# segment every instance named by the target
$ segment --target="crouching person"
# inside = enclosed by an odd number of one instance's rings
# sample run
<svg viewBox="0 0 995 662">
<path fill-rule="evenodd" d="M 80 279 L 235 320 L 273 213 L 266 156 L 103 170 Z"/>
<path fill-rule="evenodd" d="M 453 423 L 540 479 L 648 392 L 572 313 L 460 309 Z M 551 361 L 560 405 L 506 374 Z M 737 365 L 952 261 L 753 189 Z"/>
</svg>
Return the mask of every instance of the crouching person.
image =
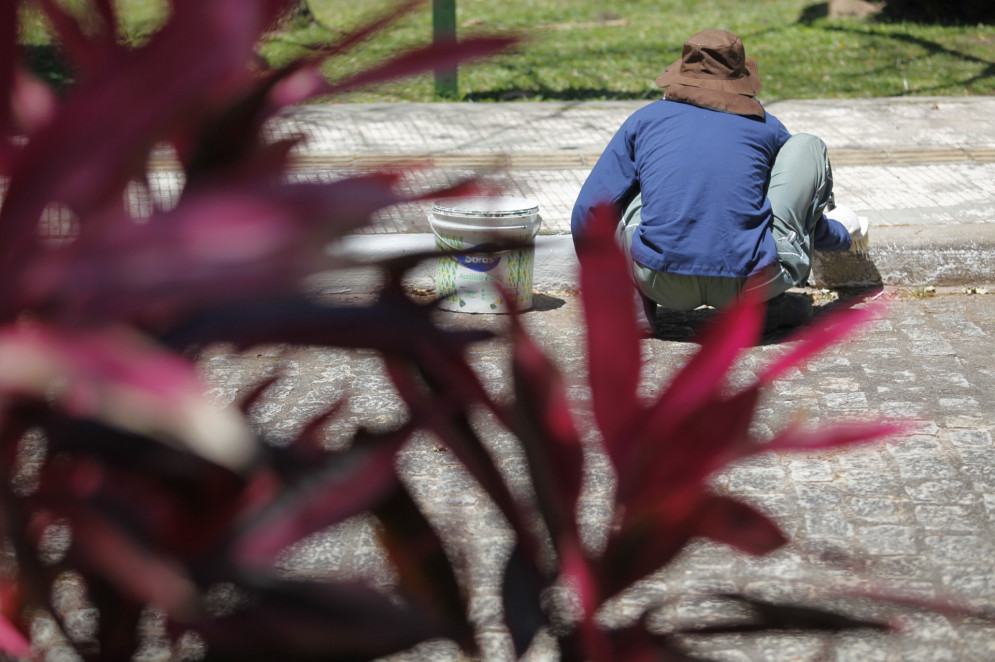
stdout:
<svg viewBox="0 0 995 662">
<path fill-rule="evenodd" d="M 730 31 L 705 30 L 685 41 L 681 58 L 665 70 L 655 82 L 666 90 L 663 99 L 645 106 L 628 118 L 612 139 L 583 186 L 572 212 L 572 231 L 575 241 L 582 237 L 593 207 L 608 201 L 619 213 L 618 239 L 631 259 L 632 277 L 650 324 L 658 305 L 675 310 L 691 310 L 701 306 L 722 307 L 739 296 L 745 286 L 762 287 L 769 299 L 768 328 L 798 325 L 812 316 L 809 299 L 785 296 L 787 289 L 804 284 L 810 272 L 812 251 L 846 251 L 861 228 L 848 227 L 824 214 L 832 200 L 832 178 L 825 144 L 814 135 L 791 135 L 777 118 L 767 112 L 755 97 L 761 87 L 756 60 L 746 57 L 741 39 Z"/>
</svg>

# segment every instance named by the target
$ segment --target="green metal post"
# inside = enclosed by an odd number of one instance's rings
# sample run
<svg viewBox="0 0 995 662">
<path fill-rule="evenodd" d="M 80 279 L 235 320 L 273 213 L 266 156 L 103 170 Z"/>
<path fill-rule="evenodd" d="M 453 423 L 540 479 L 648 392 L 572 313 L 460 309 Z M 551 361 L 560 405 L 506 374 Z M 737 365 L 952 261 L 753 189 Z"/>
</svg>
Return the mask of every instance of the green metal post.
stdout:
<svg viewBox="0 0 995 662">
<path fill-rule="evenodd" d="M 433 0 L 433 42 L 439 45 L 456 42 L 456 0 Z M 458 95 L 457 66 L 435 69 L 435 92 L 437 97 L 456 99 Z"/>
</svg>

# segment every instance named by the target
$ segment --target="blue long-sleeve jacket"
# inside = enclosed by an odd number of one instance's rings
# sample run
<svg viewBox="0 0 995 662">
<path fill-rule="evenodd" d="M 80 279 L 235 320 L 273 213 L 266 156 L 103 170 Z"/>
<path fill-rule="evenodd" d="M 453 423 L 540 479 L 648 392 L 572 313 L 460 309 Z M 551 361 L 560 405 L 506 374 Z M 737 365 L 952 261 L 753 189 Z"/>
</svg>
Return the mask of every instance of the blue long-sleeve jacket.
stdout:
<svg viewBox="0 0 995 662">
<path fill-rule="evenodd" d="M 770 228 L 773 213 L 766 195 L 773 160 L 790 135 L 781 122 L 769 113 L 762 119 L 706 109 L 677 101 L 661 100 L 645 106 L 628 118 L 612 139 L 583 186 L 572 212 L 572 229 L 575 239 L 583 234 L 591 209 L 600 203 L 611 202 L 621 214 L 637 193 L 642 193 L 642 222 L 632 241 L 632 258 L 651 269 L 678 274 L 745 278 L 778 261 L 776 247 Z M 823 216 L 817 223 L 812 237 L 816 250 L 844 250 L 850 247 L 850 235 L 842 225 Z"/>
</svg>

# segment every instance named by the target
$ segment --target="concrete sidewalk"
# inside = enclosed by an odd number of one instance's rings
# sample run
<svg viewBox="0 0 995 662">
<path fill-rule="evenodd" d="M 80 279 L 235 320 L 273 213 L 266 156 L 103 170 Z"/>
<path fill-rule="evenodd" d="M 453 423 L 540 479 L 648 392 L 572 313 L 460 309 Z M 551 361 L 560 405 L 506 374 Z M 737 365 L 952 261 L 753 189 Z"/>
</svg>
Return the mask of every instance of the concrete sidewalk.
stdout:
<svg viewBox="0 0 995 662">
<path fill-rule="evenodd" d="M 871 252 L 865 259 L 836 255 L 817 262 L 813 285 L 830 286 L 876 282 L 900 285 L 987 285 L 995 281 L 995 112 L 995 97 L 943 98 L 906 98 L 781 101 L 766 106 L 794 133 L 809 132 L 826 140 L 834 168 L 837 199 L 871 220 Z M 574 199 L 600 153 L 625 118 L 647 102 L 526 102 L 498 104 L 451 103 L 310 105 L 296 108 L 271 126 L 275 137 L 300 133 L 307 137 L 296 159 L 297 177 L 326 180 L 376 167 L 417 163 L 433 167 L 410 172 L 405 181 L 411 191 L 426 191 L 476 174 L 500 186 L 508 194 L 536 200 L 544 220 L 536 270 L 537 289 L 569 289 L 573 283 L 573 252 L 569 235 L 569 218 Z M 351 245 L 359 254 L 373 257 L 432 246 L 426 207 L 393 209 Z"/>
</svg>

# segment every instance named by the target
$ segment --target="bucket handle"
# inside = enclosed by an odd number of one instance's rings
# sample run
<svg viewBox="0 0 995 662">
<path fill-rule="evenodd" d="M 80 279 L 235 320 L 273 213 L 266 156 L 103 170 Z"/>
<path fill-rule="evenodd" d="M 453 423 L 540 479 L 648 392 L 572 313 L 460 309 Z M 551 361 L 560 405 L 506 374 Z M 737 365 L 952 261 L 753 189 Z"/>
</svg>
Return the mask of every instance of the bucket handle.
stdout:
<svg viewBox="0 0 995 662">
<path fill-rule="evenodd" d="M 498 245 L 497 243 L 489 243 L 483 244 L 469 248 L 460 248 L 455 246 L 437 232 L 433 226 L 432 231 L 438 241 L 453 251 L 462 252 L 485 252 L 497 255 L 511 252 L 514 250 L 518 250 L 523 247 L 508 248 L 497 250 L 490 249 Z M 519 229 L 526 230 L 530 226 L 521 226 L 521 228 L 504 228 L 507 229 Z M 534 238 L 538 233 L 538 226 L 530 238 Z"/>
</svg>

